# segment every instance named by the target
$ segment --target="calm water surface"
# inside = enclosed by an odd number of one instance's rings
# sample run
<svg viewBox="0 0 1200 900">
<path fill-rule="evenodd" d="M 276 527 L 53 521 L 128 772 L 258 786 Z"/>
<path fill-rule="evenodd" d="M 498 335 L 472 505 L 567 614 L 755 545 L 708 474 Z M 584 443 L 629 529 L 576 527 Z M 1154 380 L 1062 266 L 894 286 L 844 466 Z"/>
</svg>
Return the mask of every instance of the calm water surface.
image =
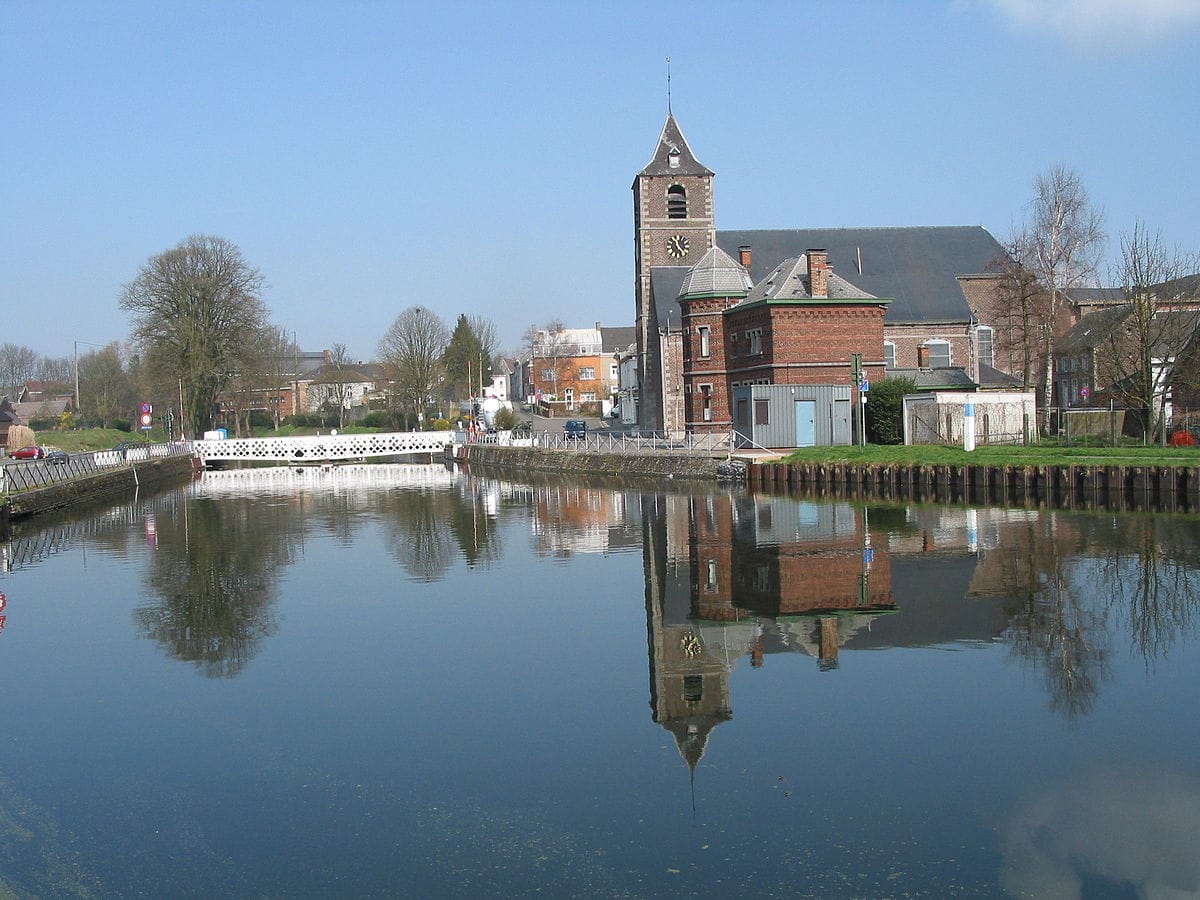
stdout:
<svg viewBox="0 0 1200 900">
<path fill-rule="evenodd" d="M 0 895 L 35 896 L 730 896 L 899 897 L 912 896 L 1173 897 L 1200 893 L 1199 529 L 1196 517 L 847 504 L 722 491 L 662 493 L 560 482 L 509 483 L 422 465 L 211 472 L 192 485 L 70 518 L 23 526 L 0 544 L 0 709 Z"/>
</svg>

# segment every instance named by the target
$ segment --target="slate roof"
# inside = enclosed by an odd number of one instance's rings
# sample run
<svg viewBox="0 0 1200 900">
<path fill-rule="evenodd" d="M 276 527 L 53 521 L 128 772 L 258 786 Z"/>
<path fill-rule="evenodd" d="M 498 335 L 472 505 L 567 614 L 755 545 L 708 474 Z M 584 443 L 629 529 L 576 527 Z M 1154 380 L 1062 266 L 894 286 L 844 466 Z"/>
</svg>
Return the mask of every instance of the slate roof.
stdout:
<svg viewBox="0 0 1200 900">
<path fill-rule="evenodd" d="M 604 354 L 610 354 L 626 350 L 630 345 L 635 343 L 637 339 L 637 330 L 635 326 L 619 326 L 617 327 L 604 327 L 600 328 L 602 346 L 600 351 Z"/>
<path fill-rule="evenodd" d="M 1089 313 L 1081 318 L 1058 344 L 1056 352 L 1060 354 L 1072 354 L 1095 349 L 1113 333 L 1130 314 L 1131 308 L 1127 303 L 1117 306 L 1105 307 Z"/>
<path fill-rule="evenodd" d="M 645 166 L 640 175 L 644 176 L 659 175 L 713 175 L 714 173 L 701 164 L 695 157 L 673 115 L 669 114 L 663 128 L 652 160 Z M 671 151 L 677 151 L 679 158 L 678 164 L 673 168 L 670 164 Z"/>
<path fill-rule="evenodd" d="M 335 365 L 324 365 L 314 371 L 310 374 L 311 381 L 316 384 L 372 383 L 387 380 L 385 368 L 381 364 L 367 363 L 358 364 L 343 364 L 340 369 Z"/>
<path fill-rule="evenodd" d="M 936 226 L 926 227 L 802 229 L 784 230 L 718 230 L 716 244 L 728 253 L 736 255 L 740 246 L 750 246 L 752 253 L 751 279 L 757 284 L 785 259 L 817 247 L 828 249 L 830 265 L 871 296 L 892 298 L 884 324 L 895 324 L 970 321 L 971 312 L 956 276 L 983 273 L 1004 252 L 999 243 L 981 226 Z"/>
<path fill-rule="evenodd" d="M 651 284 L 659 328 L 672 331 L 679 331 L 681 327 L 681 309 L 676 301 L 690 266 L 657 266 L 651 268 Z"/>
<path fill-rule="evenodd" d="M 743 267 L 728 254 L 715 245 L 707 251 L 692 267 L 685 276 L 680 288 L 678 297 L 744 297 L 753 286 L 749 276 Z"/>
<path fill-rule="evenodd" d="M 907 378 L 915 382 L 918 390 L 975 390 L 978 386 L 966 373 L 962 367 L 953 366 L 928 369 L 924 368 L 894 368 L 886 370 L 886 377 Z"/>
<path fill-rule="evenodd" d="M 828 272 L 828 298 L 814 298 L 811 294 L 811 281 L 808 271 L 807 253 L 785 260 L 753 287 L 740 306 L 758 302 L 787 300 L 825 302 L 829 300 L 864 299 L 878 299 L 847 281 L 835 272 Z"/>
</svg>

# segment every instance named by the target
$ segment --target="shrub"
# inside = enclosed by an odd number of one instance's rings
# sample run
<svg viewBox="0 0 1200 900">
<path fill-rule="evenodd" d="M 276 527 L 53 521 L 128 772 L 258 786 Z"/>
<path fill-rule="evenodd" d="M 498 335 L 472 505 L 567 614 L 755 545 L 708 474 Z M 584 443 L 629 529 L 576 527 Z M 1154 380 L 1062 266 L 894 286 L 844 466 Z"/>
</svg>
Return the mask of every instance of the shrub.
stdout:
<svg viewBox="0 0 1200 900">
<path fill-rule="evenodd" d="M 111 422 L 111 427 L 117 430 L 128 433 L 132 431 L 132 421 L 121 419 L 116 419 Z"/>
<path fill-rule="evenodd" d="M 513 410 L 507 407 L 502 407 L 496 414 L 494 418 L 494 425 L 497 430 L 511 430 L 515 428 L 520 421 L 519 415 Z"/>
<path fill-rule="evenodd" d="M 1170 445 L 1176 447 L 1195 447 L 1197 442 L 1195 437 L 1190 431 L 1184 430 L 1178 430 L 1173 432 L 1170 438 Z"/>
<path fill-rule="evenodd" d="M 48 431 L 57 429 L 60 421 L 56 418 L 39 417 L 30 419 L 29 426 L 36 432 Z"/>
<path fill-rule="evenodd" d="M 448 431 L 451 427 L 449 421 L 443 418 L 439 418 L 433 421 L 431 430 L 438 431 Z"/>
<path fill-rule="evenodd" d="M 272 427 L 274 424 L 274 419 L 269 413 L 259 410 L 252 410 L 249 415 L 249 423 L 252 427 L 263 428 Z"/>
<path fill-rule="evenodd" d="M 868 440 L 873 444 L 903 444 L 903 396 L 916 392 L 916 383 L 910 378 L 886 378 L 871 385 L 866 402 L 866 419 Z"/>
<path fill-rule="evenodd" d="M 359 424 L 364 427 L 375 428 L 394 428 L 395 419 L 391 413 L 386 411 L 377 411 L 368 413 Z"/>
</svg>

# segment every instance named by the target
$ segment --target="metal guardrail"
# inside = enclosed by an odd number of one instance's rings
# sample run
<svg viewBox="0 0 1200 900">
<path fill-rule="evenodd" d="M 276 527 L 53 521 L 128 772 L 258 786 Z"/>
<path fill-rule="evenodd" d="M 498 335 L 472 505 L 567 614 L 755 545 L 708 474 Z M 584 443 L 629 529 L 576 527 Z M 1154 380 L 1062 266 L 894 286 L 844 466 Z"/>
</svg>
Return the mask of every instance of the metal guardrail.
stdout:
<svg viewBox="0 0 1200 900">
<path fill-rule="evenodd" d="M 102 450 L 68 455 L 64 458 L 29 460 L 0 459 L 0 494 L 7 492 L 12 493 L 49 486 L 121 467 L 128 467 L 139 461 L 192 454 L 191 442 L 166 442 L 168 443 L 142 444 L 123 450 Z"/>
<path fill-rule="evenodd" d="M 727 434 L 689 434 L 675 439 L 661 432 L 617 432 L 593 431 L 577 435 L 545 431 L 524 432 L 514 431 L 503 431 L 494 433 L 479 435 L 468 442 L 497 446 L 532 447 L 565 451 L 611 453 L 628 455 L 660 452 L 681 453 L 707 456 L 728 455 L 731 437 Z"/>
</svg>

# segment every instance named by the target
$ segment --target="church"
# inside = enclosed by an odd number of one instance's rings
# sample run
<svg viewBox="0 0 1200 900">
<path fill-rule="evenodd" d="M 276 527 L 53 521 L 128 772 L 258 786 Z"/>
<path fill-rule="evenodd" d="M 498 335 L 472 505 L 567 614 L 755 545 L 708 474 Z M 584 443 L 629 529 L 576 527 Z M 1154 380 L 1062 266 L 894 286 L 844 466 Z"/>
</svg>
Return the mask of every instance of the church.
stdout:
<svg viewBox="0 0 1200 900">
<path fill-rule="evenodd" d="M 870 382 L 894 374 L 915 378 L 919 386 L 971 390 L 1004 377 L 995 367 L 994 332 L 997 274 L 992 273 L 1005 251 L 986 230 L 978 226 L 905 227 L 719 231 L 715 226 L 713 172 L 697 160 L 672 113 L 668 113 L 652 159 L 634 179 L 635 283 L 638 390 L 636 420 L 640 428 L 679 435 L 706 431 L 769 435 L 775 446 L 854 442 L 858 434 L 851 412 Z"/>
</svg>

